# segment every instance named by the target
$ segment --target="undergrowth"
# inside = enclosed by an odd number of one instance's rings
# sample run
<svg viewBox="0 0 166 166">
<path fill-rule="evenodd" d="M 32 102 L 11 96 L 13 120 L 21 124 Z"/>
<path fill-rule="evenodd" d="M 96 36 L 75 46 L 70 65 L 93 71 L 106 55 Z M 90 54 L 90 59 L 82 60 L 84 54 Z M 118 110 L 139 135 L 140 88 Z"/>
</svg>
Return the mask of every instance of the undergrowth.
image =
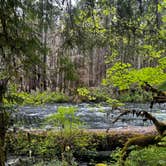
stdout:
<svg viewBox="0 0 166 166">
<path fill-rule="evenodd" d="M 160 147 L 154 146 L 150 146 L 150 147 L 142 149 L 143 150 L 136 150 L 132 151 L 125 163 L 125 166 L 141 166 L 139 165 L 144 166 L 165 166 L 166 164 L 166 147 Z"/>
</svg>

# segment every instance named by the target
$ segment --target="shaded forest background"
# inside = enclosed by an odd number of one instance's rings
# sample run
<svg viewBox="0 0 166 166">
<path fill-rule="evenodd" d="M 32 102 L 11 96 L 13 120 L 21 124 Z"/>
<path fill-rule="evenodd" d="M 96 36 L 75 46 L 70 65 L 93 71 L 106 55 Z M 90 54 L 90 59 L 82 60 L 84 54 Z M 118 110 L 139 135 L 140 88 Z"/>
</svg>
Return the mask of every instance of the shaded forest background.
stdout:
<svg viewBox="0 0 166 166">
<path fill-rule="evenodd" d="M 70 93 L 79 87 L 95 87 L 99 86 L 104 78 L 110 79 L 109 69 L 119 63 L 121 67 L 124 63 L 130 65 L 127 67 L 138 70 L 144 68 L 151 67 L 156 69 L 160 64 L 162 71 L 165 67 L 166 60 L 165 55 L 165 43 L 166 37 L 165 23 L 166 19 L 165 12 L 165 0 L 91 0 L 75 0 L 77 1 L 65 0 L 60 1 L 38 0 L 36 6 L 35 1 L 28 8 L 34 8 L 39 12 L 29 16 L 29 20 L 27 21 L 32 27 L 37 25 L 38 31 L 42 44 L 46 49 L 38 54 L 38 60 L 40 63 L 31 64 L 29 69 L 21 66 L 22 62 L 26 59 L 15 56 L 11 50 L 11 55 L 5 60 L 5 54 L 9 54 L 7 49 L 1 48 L 1 70 L 4 76 L 6 68 L 12 68 L 17 72 L 12 73 L 15 78 L 15 82 L 18 86 L 18 90 L 29 91 L 38 89 L 42 91 L 48 89 L 55 90 L 67 93 Z M 16 40 L 16 48 L 20 43 L 22 41 Z M 17 4 L 16 1 L 12 8 L 17 8 Z M 21 10 L 15 13 L 22 16 Z M 12 28 L 17 28 L 16 21 Z M 10 25 L 10 20 L 5 23 Z M 31 52 L 30 47 L 27 47 L 29 52 Z M 31 18 L 35 17 L 32 22 Z M 111 80 L 109 84 L 112 84 Z M 33 62 L 33 57 L 31 59 Z"/>
<path fill-rule="evenodd" d="M 121 91 L 131 89 L 131 90 L 138 86 L 148 91 L 147 87 L 154 91 L 153 99 L 157 103 L 156 96 L 165 103 L 165 92 L 159 91 L 152 86 L 162 85 L 166 89 L 166 56 L 165 52 L 166 40 L 166 0 L 27 0 L 0 0 L 0 165 L 5 166 L 6 154 L 6 147 L 5 139 L 11 116 L 10 112 L 14 109 L 13 104 L 25 101 L 27 105 L 34 103 L 38 104 L 60 102 L 59 98 L 65 98 L 61 93 L 59 95 L 54 92 L 49 95 L 47 90 L 63 92 L 73 97 L 73 93 L 80 93 L 84 102 L 84 97 L 86 97 L 91 101 L 96 100 L 98 93 L 85 88 L 103 86 L 108 87 L 107 93 L 102 92 L 99 96 L 99 102 L 103 97 L 112 106 L 112 110 L 121 104 L 117 101 L 109 90 L 117 92 L 117 89 Z M 31 92 L 36 90 L 44 92 L 37 97 L 35 94 L 31 96 L 27 93 L 23 92 L 19 94 L 18 91 L 22 91 Z M 154 124 L 156 124 L 163 129 L 164 124 L 154 120 Z M 134 98 L 137 98 L 142 95 L 142 91 Z M 16 90 L 9 89 L 16 86 Z M 66 150 L 62 142 L 64 151 Z M 72 103 L 75 99 L 71 98 Z M 54 99 L 58 96 L 58 100 Z M 132 97 L 130 101 L 134 101 Z M 143 97 L 141 101 L 145 101 Z M 153 100 L 151 105 L 153 107 Z M 133 96 L 129 94 L 129 97 Z"/>
</svg>

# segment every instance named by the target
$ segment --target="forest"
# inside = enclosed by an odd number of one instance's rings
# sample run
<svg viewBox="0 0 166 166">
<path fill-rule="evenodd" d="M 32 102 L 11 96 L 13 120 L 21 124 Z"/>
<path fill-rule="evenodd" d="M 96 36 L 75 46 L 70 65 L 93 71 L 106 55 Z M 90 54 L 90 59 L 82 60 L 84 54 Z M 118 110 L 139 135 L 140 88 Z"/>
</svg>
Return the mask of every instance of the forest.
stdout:
<svg viewBox="0 0 166 166">
<path fill-rule="evenodd" d="M 166 166 L 166 161 L 166 46 L 166 0 L 0 0 L 0 166 Z"/>
</svg>

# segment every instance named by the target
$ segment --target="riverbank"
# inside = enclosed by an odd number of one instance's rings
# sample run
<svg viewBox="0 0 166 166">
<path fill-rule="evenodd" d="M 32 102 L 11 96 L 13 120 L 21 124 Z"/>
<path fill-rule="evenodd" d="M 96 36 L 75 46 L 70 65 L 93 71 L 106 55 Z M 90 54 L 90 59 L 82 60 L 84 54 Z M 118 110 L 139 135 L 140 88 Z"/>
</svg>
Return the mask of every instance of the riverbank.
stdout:
<svg viewBox="0 0 166 166">
<path fill-rule="evenodd" d="M 108 133 L 124 134 L 128 133 L 135 134 L 157 134 L 157 131 L 154 125 L 150 125 L 152 126 L 133 126 L 121 127 L 113 128 L 109 128 L 108 132 L 107 129 L 81 129 L 80 131 L 87 133 L 106 133 L 110 134 Z M 57 130 L 55 129 L 51 130 L 41 129 L 30 128 L 32 129 L 16 128 L 17 132 L 24 132 L 34 134 L 43 134 L 51 131 L 53 132 L 57 132 Z M 13 130 L 12 128 L 11 130 Z"/>
<path fill-rule="evenodd" d="M 150 126 L 145 126 L 147 127 L 143 126 L 130 126 L 124 127 L 114 128 L 110 128 L 108 132 L 109 133 L 125 134 L 127 133 L 138 134 L 157 134 L 157 133 L 156 129 L 154 125 Z M 89 132 L 95 132 L 93 133 L 98 132 L 106 132 L 106 130 L 104 129 L 87 129 L 84 131 Z"/>
<path fill-rule="evenodd" d="M 109 132 L 103 129 L 88 129 L 76 130 L 68 132 L 62 131 L 53 130 L 29 129 L 20 129 L 14 132 L 10 130 L 7 135 L 7 144 L 8 154 L 12 156 L 18 156 L 18 158 L 21 156 L 29 157 L 29 156 L 35 159 L 33 162 L 36 163 L 39 159 L 45 162 L 49 162 L 53 159 L 61 159 L 62 154 L 68 155 L 72 155 L 72 159 L 76 159 L 77 162 L 82 163 L 82 162 L 89 163 L 92 161 L 95 163 L 100 162 L 108 162 L 112 160 L 111 154 L 118 148 L 122 148 L 127 140 L 138 136 L 151 135 L 157 135 L 157 132 L 154 126 L 143 127 L 127 126 L 129 127 L 117 128 L 110 128 Z M 96 164 L 92 164 L 93 166 Z"/>
</svg>

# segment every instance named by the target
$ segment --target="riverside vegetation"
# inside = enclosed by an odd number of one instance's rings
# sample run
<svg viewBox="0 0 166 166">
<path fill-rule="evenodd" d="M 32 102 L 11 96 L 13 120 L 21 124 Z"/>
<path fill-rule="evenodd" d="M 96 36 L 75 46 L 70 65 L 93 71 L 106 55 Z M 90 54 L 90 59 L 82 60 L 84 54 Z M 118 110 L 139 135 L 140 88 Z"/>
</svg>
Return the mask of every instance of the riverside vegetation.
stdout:
<svg viewBox="0 0 166 166">
<path fill-rule="evenodd" d="M 24 149 L 25 154 L 30 157 L 41 152 L 43 156 L 53 150 L 49 146 L 49 141 L 55 141 L 57 156 L 57 165 L 76 165 L 75 148 L 71 145 L 78 145 L 72 141 L 76 140 L 81 144 L 83 134 L 75 129 L 79 121 L 74 116 L 75 108 L 60 108 L 58 115 L 53 115 L 48 121 L 53 123 L 59 131 L 52 137 L 47 133 L 32 135 L 32 133 L 25 133 L 25 137 L 21 135 L 19 131 L 11 133 L 9 130 L 11 115 L 17 105 L 24 104 L 42 104 L 52 102 L 72 101 L 76 102 L 87 101 L 105 101 L 112 106 L 112 111 L 122 105 L 121 101 L 129 101 L 133 102 L 148 101 L 157 102 L 156 97 L 164 97 L 165 103 L 165 92 L 161 92 L 162 96 L 158 96 L 158 93 L 142 92 L 142 87 L 146 83 L 155 88 L 165 91 L 166 71 L 165 73 L 166 65 L 165 47 L 166 39 L 166 17 L 165 12 L 166 0 L 145 1 L 141 0 L 79 0 L 75 1 L 69 0 L 32 0 L 28 1 L 22 0 L 1 0 L 0 7 L 0 166 L 5 166 L 6 156 L 6 148 L 19 150 Z M 144 165 L 152 164 L 153 159 L 151 158 L 156 152 L 161 155 L 153 162 L 157 165 L 164 165 L 165 161 L 162 156 L 166 148 L 162 147 L 152 146 L 140 151 L 133 151 L 130 156 L 124 159 L 123 155 L 127 150 L 122 148 L 122 153 L 120 153 L 120 163 L 116 162 L 119 155 L 118 151 L 113 155 L 115 163 L 123 165 L 127 164 Z M 159 132 L 156 137 L 151 134 L 151 141 L 155 143 L 164 139 L 164 132 Z M 128 142 L 123 146 L 131 149 L 133 144 L 143 140 L 137 137 Z M 11 84 L 18 85 L 18 91 L 12 92 L 10 88 Z M 88 133 L 84 143 L 85 149 L 88 149 L 86 140 L 89 140 L 90 133 Z M 91 90 L 97 86 L 101 86 L 99 90 L 95 91 Z M 101 135 L 101 142 L 109 137 Z M 42 141 L 37 141 L 40 137 L 47 138 Z M 90 150 L 91 158 L 96 153 Z M 154 125 L 161 123 L 153 119 Z M 149 115 L 146 110 L 142 115 Z M 70 98 L 67 97 L 62 93 L 69 94 Z M 139 155 L 138 160 L 134 159 L 137 154 Z M 96 165 L 107 165 L 104 163 L 99 163 Z M 37 152 L 32 148 L 36 146 Z M 90 140 L 93 144 L 93 140 L 90 136 Z M 145 141 L 150 137 L 144 137 Z M 109 141 L 108 146 L 113 145 Z M 163 125 L 165 130 L 165 123 L 162 122 Z M 164 146 L 160 141 L 158 144 Z M 96 138 L 94 134 L 92 138 Z M 122 140 L 118 137 L 118 141 Z M 65 142 L 65 146 L 61 144 Z M 14 147 L 16 145 L 21 148 Z"/>
<path fill-rule="evenodd" d="M 51 162 L 56 163 L 62 165 L 78 165 L 80 161 L 85 161 L 92 165 L 94 165 L 101 161 L 107 165 L 111 164 L 118 165 L 127 165 L 134 162 L 139 163 L 142 159 L 146 163 L 150 162 L 148 157 L 145 154 L 144 158 L 140 157 L 141 159 L 133 162 L 134 158 L 134 154 L 139 154 L 139 150 L 135 150 L 137 146 L 142 147 L 146 146 L 144 154 L 150 151 L 152 153 L 158 149 L 160 151 L 161 149 L 161 159 L 160 163 L 164 165 L 165 161 L 162 156 L 163 156 L 163 151 L 165 151 L 165 147 L 159 147 L 153 144 L 165 146 L 164 142 L 165 140 L 163 133 L 165 132 L 165 128 L 163 128 L 161 133 L 159 128 L 157 127 L 158 131 L 161 136 L 153 135 L 155 134 L 144 136 L 140 134 L 126 133 L 121 133 L 91 132 L 87 132 L 80 129 L 81 125 L 79 118 L 75 116 L 77 109 L 73 107 L 59 107 L 56 113 L 48 116 L 45 121 L 47 125 L 49 123 L 55 127 L 56 131 L 38 132 L 34 133 L 30 131 L 21 131 L 8 132 L 6 140 L 7 150 L 10 154 L 18 156 L 27 156 L 37 158 L 35 162 L 43 164 Z M 8 92 L 4 98 L 4 103 L 9 106 L 18 104 L 29 105 L 36 105 L 52 103 L 59 102 L 69 102 L 69 97 L 61 93 L 49 92 L 33 92 L 33 90 L 31 94 L 24 92 L 18 93 L 16 86 L 10 86 Z M 87 88 L 80 88 L 77 90 L 77 94 L 82 101 L 88 101 L 92 102 L 104 101 L 111 105 L 113 109 L 119 109 L 122 104 L 119 100 L 111 98 L 106 88 L 95 90 L 91 90 Z M 159 123 L 155 118 L 145 111 L 146 112 L 138 112 L 134 110 L 127 110 L 126 112 L 122 112 L 117 118 L 124 115 L 128 113 L 136 114 L 137 116 L 141 116 L 153 121 L 155 125 Z M 103 151 L 107 151 L 109 153 L 102 156 Z M 50 161 L 53 157 L 56 161 Z M 121 151 L 115 150 L 121 148 Z M 145 92 L 145 96 L 147 95 L 147 92 Z M 130 91 L 126 92 L 127 93 L 131 93 Z M 158 161 L 156 157 L 156 162 Z M 149 147 L 149 145 L 153 145 Z"/>
<path fill-rule="evenodd" d="M 111 133 L 107 134 L 103 132 L 94 133 L 90 133 L 78 131 L 77 132 L 66 133 L 63 136 L 61 132 L 57 132 L 29 133 L 21 131 L 15 134 L 11 133 L 8 133 L 7 138 L 7 148 L 10 154 L 20 156 L 29 156 L 31 151 L 31 159 L 37 163 L 41 162 L 43 166 L 46 163 L 52 163 L 53 165 L 58 161 L 63 165 L 79 165 L 80 162 L 86 162 L 90 165 L 94 165 L 99 162 L 107 163 L 107 165 L 111 165 L 111 163 L 115 165 L 121 165 L 121 153 L 120 149 L 117 153 L 118 147 L 122 148 L 124 143 L 130 138 L 134 137 L 133 141 L 138 138 L 141 138 L 139 134 L 123 133 L 124 134 Z M 130 151 L 132 151 L 127 158 L 125 162 L 126 166 L 133 163 L 136 165 L 140 165 L 140 163 L 148 164 L 153 163 L 154 166 L 158 164 L 165 166 L 165 137 L 163 137 L 162 142 L 158 142 L 158 145 L 152 145 L 141 150 L 139 150 L 138 145 L 134 146 L 134 144 L 130 147 Z M 109 153 L 105 156 L 102 155 L 103 151 L 109 151 Z M 145 136 L 142 136 L 144 144 Z M 140 141 L 140 146 L 142 146 L 141 143 Z M 152 136 L 147 136 L 151 138 Z M 54 159 L 54 161 L 51 160 Z"/>
<path fill-rule="evenodd" d="M 107 165 L 111 165 L 111 163 L 115 165 L 125 165 L 132 164 L 139 165 L 141 161 L 148 164 L 152 162 L 151 161 L 148 153 L 152 155 L 156 154 L 156 151 L 160 151 L 160 155 L 153 159 L 155 162 L 152 164 L 160 164 L 164 166 L 165 162 L 164 154 L 165 150 L 166 140 L 162 131 L 161 136 L 155 134 L 145 135 L 147 136 L 141 134 L 128 132 L 129 133 L 121 133 L 113 132 L 107 133 L 103 131 L 101 132 L 87 132 L 78 128 L 81 124 L 79 119 L 75 116 L 76 108 L 72 107 L 59 107 L 57 113 L 49 116 L 46 119 L 47 124 L 50 123 L 56 127 L 56 131 L 44 131 L 40 132 L 26 131 L 19 130 L 14 132 L 9 132 L 7 135 L 7 148 L 9 152 L 13 155 L 22 156 L 22 155 L 29 156 L 35 160 L 40 165 L 50 164 L 54 165 L 56 163 L 62 165 L 79 165 L 79 162 L 87 161 L 90 165 L 94 165 L 101 161 Z M 144 113 L 144 116 L 150 120 L 156 121 L 156 119 L 149 114 Z M 134 159 L 135 155 L 142 152 L 146 155 L 140 155 L 140 158 Z M 138 147 L 148 147 L 140 151 Z M 109 153 L 106 155 L 102 155 L 106 150 Z M 160 129 L 156 122 L 154 122 L 157 126 L 159 132 L 160 134 Z M 129 111 L 124 113 L 127 114 L 133 111 Z M 53 157 L 55 160 L 52 161 Z M 158 162 L 158 157 L 160 159 Z M 32 162 L 31 160 L 28 162 Z"/>
<path fill-rule="evenodd" d="M 164 151 L 166 150 L 165 147 L 159 147 L 152 144 L 156 144 L 160 146 L 165 146 L 165 137 L 163 137 L 164 129 L 161 134 L 162 137 L 159 137 L 155 134 L 144 136 L 140 134 L 126 133 L 121 133 L 91 132 L 87 132 L 80 129 L 81 125 L 79 118 L 75 116 L 76 108 L 72 107 L 59 107 L 57 113 L 47 117 L 45 121 L 47 125 L 49 123 L 56 127 L 56 131 L 38 132 L 34 133 L 30 131 L 21 131 L 8 132 L 6 140 L 7 150 L 10 154 L 18 156 L 29 156 L 35 158 L 37 158 L 35 162 L 42 165 L 52 163 L 53 165 L 56 163 L 60 165 L 79 165 L 79 162 L 84 161 L 88 162 L 90 165 L 94 165 L 101 161 L 107 165 L 111 164 L 118 165 L 126 165 L 135 163 L 135 165 L 139 165 L 141 161 L 147 164 L 151 162 L 147 154 L 142 158 L 142 154 L 136 162 L 134 159 L 135 154 L 139 154 L 139 150 L 135 150 L 137 146 L 140 147 L 148 147 L 140 151 L 146 154 L 146 153 L 155 154 L 157 150 L 161 151 L 160 156 L 160 164 L 166 164 L 163 155 Z M 16 87 L 11 86 L 8 90 L 8 96 L 4 97 L 4 102 L 8 105 L 12 104 L 35 105 L 58 102 L 69 102 L 69 97 L 66 96 L 60 93 L 49 92 L 33 92 L 30 94 L 23 92 L 17 93 Z M 97 97 L 102 101 L 109 103 L 115 110 L 123 104 L 116 99 L 111 99 L 108 94 L 104 91 L 98 90 L 91 91 L 86 88 L 78 88 L 78 94 L 83 101 L 97 101 Z M 128 113 L 136 114 L 139 116 L 141 115 L 157 124 L 156 119 L 146 112 L 140 113 L 134 110 L 127 110 L 126 112 L 122 112 L 117 118 L 124 115 Z M 106 156 L 102 155 L 103 151 L 108 151 L 108 154 Z M 158 163 L 157 157 L 154 163 L 154 165 Z M 11 95 L 13 100 L 9 100 Z M 159 134 L 161 129 L 158 129 Z M 122 150 L 117 150 L 122 147 Z M 51 161 L 53 157 L 55 160 Z"/>
</svg>

